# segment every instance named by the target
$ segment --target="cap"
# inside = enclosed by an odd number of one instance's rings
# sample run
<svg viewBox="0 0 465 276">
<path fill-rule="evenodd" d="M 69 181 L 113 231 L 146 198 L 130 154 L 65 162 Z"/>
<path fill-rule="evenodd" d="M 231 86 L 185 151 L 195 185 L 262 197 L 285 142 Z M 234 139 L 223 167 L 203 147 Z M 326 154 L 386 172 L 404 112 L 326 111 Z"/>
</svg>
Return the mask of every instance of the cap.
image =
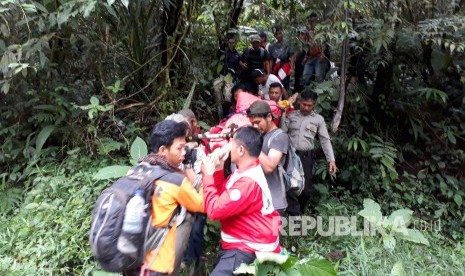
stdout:
<svg viewBox="0 0 465 276">
<path fill-rule="evenodd" d="M 175 114 L 173 113 L 166 117 L 164 121 L 173 121 L 177 123 L 183 124 L 184 125 L 186 130 L 186 135 L 190 127 L 190 125 L 189 123 L 183 115 L 179 114 Z"/>
<path fill-rule="evenodd" d="M 266 33 L 262 31 L 262 32 L 259 33 L 259 37 L 264 38 L 265 38 L 266 41 L 267 37 L 267 34 Z"/>
<path fill-rule="evenodd" d="M 179 114 L 174 114 L 174 113 L 170 115 L 165 118 L 165 120 L 171 120 L 179 123 L 182 122 L 187 122 L 183 115 Z"/>
<path fill-rule="evenodd" d="M 250 75 L 252 79 L 255 79 L 261 76 L 264 76 L 265 75 L 262 70 L 258 69 L 254 69 L 251 73 L 251 75 Z"/>
<path fill-rule="evenodd" d="M 184 110 L 180 110 L 177 114 L 179 114 L 190 120 L 196 119 L 196 117 L 194 113 L 191 109 L 182 109 Z"/>
<path fill-rule="evenodd" d="M 256 35 L 251 35 L 249 36 L 249 40 L 251 43 L 254 42 L 260 42 L 260 36 L 255 34 Z"/>
<path fill-rule="evenodd" d="M 253 102 L 247 110 L 247 116 L 250 117 L 256 115 L 265 115 L 269 113 L 271 113 L 271 109 L 268 103 L 264 101 L 258 100 L 254 102 Z"/>
</svg>

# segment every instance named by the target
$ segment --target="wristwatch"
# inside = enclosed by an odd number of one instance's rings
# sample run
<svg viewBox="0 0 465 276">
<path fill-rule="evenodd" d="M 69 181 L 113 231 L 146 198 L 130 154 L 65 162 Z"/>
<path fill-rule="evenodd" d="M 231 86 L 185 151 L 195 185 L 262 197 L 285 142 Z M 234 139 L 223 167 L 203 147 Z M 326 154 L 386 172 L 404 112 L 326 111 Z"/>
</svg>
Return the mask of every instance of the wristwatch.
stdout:
<svg viewBox="0 0 465 276">
<path fill-rule="evenodd" d="M 184 168 L 187 169 L 192 169 L 193 167 L 194 166 L 190 163 L 186 163 L 188 164 L 184 164 Z"/>
</svg>

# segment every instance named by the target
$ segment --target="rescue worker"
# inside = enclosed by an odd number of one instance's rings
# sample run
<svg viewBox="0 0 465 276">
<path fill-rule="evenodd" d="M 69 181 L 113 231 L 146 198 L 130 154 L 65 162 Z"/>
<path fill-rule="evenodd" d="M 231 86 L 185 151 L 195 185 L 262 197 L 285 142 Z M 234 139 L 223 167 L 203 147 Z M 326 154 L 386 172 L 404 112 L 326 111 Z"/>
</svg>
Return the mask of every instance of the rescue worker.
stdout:
<svg viewBox="0 0 465 276">
<path fill-rule="evenodd" d="M 189 235 L 178 235 L 179 231 L 184 232 L 183 227 L 186 225 L 183 220 L 186 210 L 190 212 L 204 212 L 204 208 L 202 194 L 196 191 L 184 173 L 179 167 L 185 158 L 186 132 L 186 125 L 172 120 L 165 120 L 156 124 L 152 130 L 150 136 L 150 145 L 151 153 L 140 160 L 143 162 L 148 162 L 153 165 L 158 165 L 171 173 L 155 181 L 156 188 L 152 198 L 152 218 L 151 222 L 155 232 L 160 231 L 164 231 L 160 241 L 152 246 L 146 244 L 149 248 L 142 268 L 141 275 L 154 276 L 167 275 L 171 274 L 179 266 L 186 248 Z M 150 233 L 149 237 L 155 236 L 155 233 Z"/>
<path fill-rule="evenodd" d="M 209 218 L 221 222 L 221 249 L 210 276 L 230 276 L 242 263 L 249 264 L 254 261 L 256 252 L 272 252 L 279 253 L 281 249 L 279 242 L 279 234 L 280 218 L 278 212 L 273 208 L 270 192 L 258 158 L 261 152 L 262 144 L 262 139 L 259 131 L 251 126 L 247 126 L 238 129 L 232 139 L 231 144 L 231 161 L 237 165 L 237 170 L 225 181 L 223 172 L 224 162 L 228 155 L 226 154 L 223 158 L 207 157 L 207 161 L 202 166 L 205 208 Z"/>
</svg>

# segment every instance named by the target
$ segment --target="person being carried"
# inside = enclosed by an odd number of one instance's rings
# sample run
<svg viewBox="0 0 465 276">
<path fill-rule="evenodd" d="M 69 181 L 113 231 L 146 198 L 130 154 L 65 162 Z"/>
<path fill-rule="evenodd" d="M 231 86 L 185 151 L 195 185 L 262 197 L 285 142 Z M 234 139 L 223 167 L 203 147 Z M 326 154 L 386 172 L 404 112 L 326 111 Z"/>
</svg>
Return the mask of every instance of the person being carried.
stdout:
<svg viewBox="0 0 465 276">
<path fill-rule="evenodd" d="M 249 87 L 242 83 L 238 83 L 233 86 L 230 91 L 229 100 L 222 103 L 223 109 L 223 118 L 227 118 L 236 112 L 237 95 L 240 93 L 246 93 L 253 94 Z"/>
<path fill-rule="evenodd" d="M 202 193 L 197 191 L 193 188 L 191 183 L 179 167 L 184 160 L 185 153 L 186 135 L 186 125 L 172 120 L 165 120 L 156 124 L 152 130 L 150 136 L 150 145 L 151 153 L 141 159 L 141 162 L 147 162 L 153 165 L 158 165 L 172 173 L 165 176 L 155 181 L 156 188 L 152 197 L 152 202 L 151 223 L 154 228 L 164 228 L 169 227 L 172 218 L 175 214 L 179 214 L 173 227 L 169 228 L 165 238 L 157 248 L 152 248 L 146 256 L 144 264 L 141 269 L 141 275 L 153 276 L 168 275 L 174 272 L 181 262 L 187 243 L 188 236 L 179 235 L 178 230 L 183 227 L 183 218 L 186 210 L 190 212 L 204 212 L 204 207 Z"/>
<path fill-rule="evenodd" d="M 238 129 L 231 140 L 231 161 L 237 165 L 237 170 L 224 181 L 223 169 L 227 154 L 222 158 L 208 157 L 202 166 L 205 208 L 209 219 L 221 221 L 221 247 L 213 270 L 210 275 L 214 276 L 233 275 L 233 271 L 237 269 L 241 263 L 249 264 L 254 261 L 256 252 L 271 252 L 278 253 L 282 251 L 279 242 L 279 232 L 280 220 L 278 212 L 273 208 L 270 191 L 269 191 L 265 176 L 258 160 L 262 146 L 262 139 L 258 129 L 249 126 Z"/>
</svg>

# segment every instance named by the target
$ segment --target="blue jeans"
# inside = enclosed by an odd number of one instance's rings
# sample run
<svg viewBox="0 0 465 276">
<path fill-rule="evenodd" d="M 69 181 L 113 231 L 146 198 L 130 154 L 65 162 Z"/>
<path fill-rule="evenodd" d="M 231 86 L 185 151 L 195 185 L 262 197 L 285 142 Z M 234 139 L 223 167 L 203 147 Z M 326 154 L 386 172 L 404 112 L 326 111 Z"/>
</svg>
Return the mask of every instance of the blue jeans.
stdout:
<svg viewBox="0 0 465 276">
<path fill-rule="evenodd" d="M 320 83 L 323 79 L 323 72 L 320 60 L 320 57 L 313 57 L 308 59 L 304 66 L 302 81 L 303 86 L 307 86 L 310 84 L 312 75 L 315 75 L 315 81 Z"/>
</svg>

